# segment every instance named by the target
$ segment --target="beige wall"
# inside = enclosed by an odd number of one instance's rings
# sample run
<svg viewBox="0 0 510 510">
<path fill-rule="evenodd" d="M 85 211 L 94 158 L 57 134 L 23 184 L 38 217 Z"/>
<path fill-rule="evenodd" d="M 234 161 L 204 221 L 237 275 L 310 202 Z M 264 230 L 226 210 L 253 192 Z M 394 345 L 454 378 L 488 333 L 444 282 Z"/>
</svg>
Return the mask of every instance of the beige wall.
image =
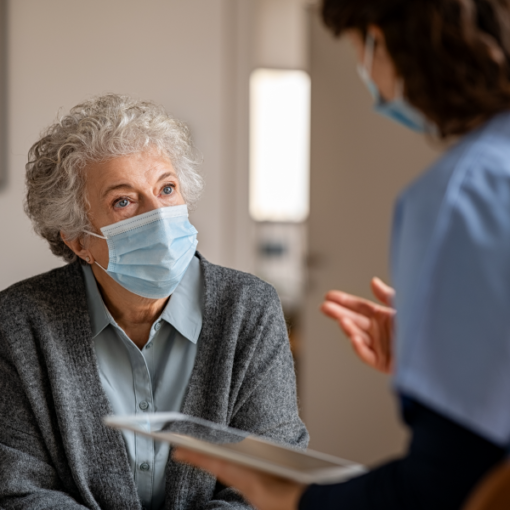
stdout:
<svg viewBox="0 0 510 510">
<path fill-rule="evenodd" d="M 311 46 L 312 111 L 311 174 L 311 213 L 309 223 L 309 246 L 311 257 L 310 282 L 304 319 L 304 346 L 302 359 L 301 390 L 304 418 L 310 430 L 313 448 L 369 463 L 401 451 L 404 445 L 405 436 L 399 424 L 389 379 L 362 365 L 335 323 L 321 315 L 318 308 L 327 290 L 337 288 L 370 298 L 369 280 L 376 274 L 388 280 L 388 253 L 393 202 L 400 189 L 437 156 L 423 138 L 373 113 L 371 98 L 356 74 L 353 54 L 347 43 L 332 39 L 312 13 Z"/>
<path fill-rule="evenodd" d="M 310 0 L 251 0 L 255 7 L 253 44 L 255 56 L 255 66 L 260 67 L 291 69 L 307 69 L 308 63 L 308 33 L 306 7 Z"/>
<path fill-rule="evenodd" d="M 199 247 L 207 257 L 218 263 L 250 269 L 249 252 L 245 236 L 249 228 L 247 208 L 247 165 L 246 126 L 247 101 L 242 95 L 248 80 L 250 23 L 249 2 L 233 0 L 67 0 L 10 0 L 9 5 L 9 129 L 8 156 L 9 186 L 0 193 L 0 290 L 17 281 L 61 264 L 34 234 L 22 211 L 23 177 L 27 151 L 42 129 L 52 121 L 59 110 L 64 111 L 85 98 L 107 92 L 126 93 L 160 102 L 177 117 L 190 124 L 197 147 L 204 157 L 203 171 L 207 182 L 206 194 L 192 218 L 199 231 Z"/>
</svg>

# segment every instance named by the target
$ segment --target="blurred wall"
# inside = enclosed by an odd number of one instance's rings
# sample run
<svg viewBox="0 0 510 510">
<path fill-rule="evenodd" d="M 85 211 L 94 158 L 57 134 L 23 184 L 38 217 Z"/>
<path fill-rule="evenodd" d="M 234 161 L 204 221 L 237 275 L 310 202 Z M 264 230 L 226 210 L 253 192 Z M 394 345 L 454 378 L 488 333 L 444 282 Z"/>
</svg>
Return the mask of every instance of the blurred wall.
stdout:
<svg viewBox="0 0 510 510">
<path fill-rule="evenodd" d="M 53 0 L 9 0 L 8 59 L 9 101 L 8 186 L 0 192 L 0 290 L 21 279 L 61 265 L 61 261 L 51 254 L 44 241 L 36 237 L 22 210 L 24 167 L 28 150 L 44 127 L 51 123 L 59 111 L 64 112 L 85 98 L 107 92 L 126 93 L 161 103 L 174 115 L 190 124 L 196 145 L 204 157 L 203 172 L 207 182 L 205 196 L 191 217 L 199 232 L 199 249 L 214 262 L 249 270 L 251 266 L 249 237 L 247 162 L 247 86 L 251 63 L 251 9 L 249 0 Z"/>
<path fill-rule="evenodd" d="M 286 69 L 301 69 L 306 70 L 308 65 L 308 36 L 307 13 L 306 6 L 311 2 L 308 0 L 250 0 L 254 7 L 254 24 L 253 43 L 256 67 L 262 67 Z"/>
<path fill-rule="evenodd" d="M 304 341 L 301 363 L 301 392 L 304 417 L 311 434 L 311 447 L 369 464 L 402 451 L 406 437 L 398 419 L 396 401 L 391 391 L 389 379 L 364 366 L 357 358 L 336 323 L 321 315 L 318 309 L 327 290 L 335 288 L 370 298 L 370 279 L 377 275 L 388 281 L 388 254 L 393 203 L 400 190 L 439 154 L 424 138 L 372 112 L 372 100 L 357 74 L 353 52 L 347 42 L 334 39 L 319 22 L 317 14 L 311 11 L 310 70 L 312 81 L 311 200 L 311 212 L 309 222 L 310 286 L 307 295 L 304 318 Z"/>
</svg>

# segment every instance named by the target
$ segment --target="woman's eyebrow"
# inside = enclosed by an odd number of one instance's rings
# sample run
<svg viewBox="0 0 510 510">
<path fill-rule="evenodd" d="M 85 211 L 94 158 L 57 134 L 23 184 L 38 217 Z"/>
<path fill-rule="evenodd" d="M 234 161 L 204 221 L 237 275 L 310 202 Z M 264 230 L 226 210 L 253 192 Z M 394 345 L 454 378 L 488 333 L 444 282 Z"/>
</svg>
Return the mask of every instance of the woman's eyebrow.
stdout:
<svg viewBox="0 0 510 510">
<path fill-rule="evenodd" d="M 117 189 L 122 189 L 120 188 L 129 189 L 134 189 L 134 188 L 131 184 L 127 183 L 120 183 L 107 187 L 102 194 L 102 198 L 106 197 L 109 193 Z M 169 177 L 173 178 L 177 178 L 177 175 L 173 172 L 166 172 L 159 176 L 157 183 L 168 178 Z"/>
<path fill-rule="evenodd" d="M 165 172 L 158 178 L 158 182 L 163 180 L 169 177 L 176 178 L 177 178 L 177 175 L 173 172 Z"/>
<path fill-rule="evenodd" d="M 106 197 L 110 192 L 121 188 L 134 189 L 133 186 L 128 183 L 121 183 L 119 184 L 113 185 L 106 188 L 102 194 L 102 198 Z"/>
</svg>

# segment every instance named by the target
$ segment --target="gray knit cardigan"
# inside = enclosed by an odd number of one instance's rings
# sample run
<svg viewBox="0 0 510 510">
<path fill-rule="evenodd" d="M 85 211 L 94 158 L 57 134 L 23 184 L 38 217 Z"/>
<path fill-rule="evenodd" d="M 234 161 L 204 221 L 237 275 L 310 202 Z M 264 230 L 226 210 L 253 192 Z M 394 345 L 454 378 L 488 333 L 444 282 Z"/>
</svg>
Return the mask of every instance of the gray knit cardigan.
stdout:
<svg viewBox="0 0 510 510">
<path fill-rule="evenodd" d="M 13 285 L 0 294 L 0 508 L 5 509 L 84 509 L 124 510 L 141 508 L 121 434 L 103 425 L 102 418 L 112 411 L 101 385 L 93 346 L 82 271 L 77 262 Z M 279 299 L 271 286 L 250 275 L 214 265 L 200 257 L 205 287 L 203 324 L 195 363 L 183 405 L 184 413 L 249 431 L 298 447 L 306 447 L 308 434 L 298 415 L 295 387 L 294 367 Z M 166 469 L 166 509 L 249 509 L 236 492 L 222 486 L 208 474 L 170 459 Z"/>
</svg>

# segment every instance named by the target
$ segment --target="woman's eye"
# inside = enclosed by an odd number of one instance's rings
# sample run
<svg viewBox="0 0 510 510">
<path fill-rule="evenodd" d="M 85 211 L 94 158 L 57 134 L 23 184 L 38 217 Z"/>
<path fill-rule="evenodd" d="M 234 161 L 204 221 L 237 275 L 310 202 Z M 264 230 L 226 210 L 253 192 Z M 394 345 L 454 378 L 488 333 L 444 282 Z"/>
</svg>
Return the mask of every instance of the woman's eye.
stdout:
<svg viewBox="0 0 510 510">
<path fill-rule="evenodd" d="M 117 201 L 115 205 L 115 207 L 119 208 L 123 208 L 127 207 L 128 204 L 129 206 L 129 200 L 127 199 L 120 199 L 122 200 Z"/>
<path fill-rule="evenodd" d="M 172 194 L 174 190 L 173 187 L 174 186 L 165 186 L 162 191 L 162 192 L 164 195 L 168 195 Z"/>
</svg>

